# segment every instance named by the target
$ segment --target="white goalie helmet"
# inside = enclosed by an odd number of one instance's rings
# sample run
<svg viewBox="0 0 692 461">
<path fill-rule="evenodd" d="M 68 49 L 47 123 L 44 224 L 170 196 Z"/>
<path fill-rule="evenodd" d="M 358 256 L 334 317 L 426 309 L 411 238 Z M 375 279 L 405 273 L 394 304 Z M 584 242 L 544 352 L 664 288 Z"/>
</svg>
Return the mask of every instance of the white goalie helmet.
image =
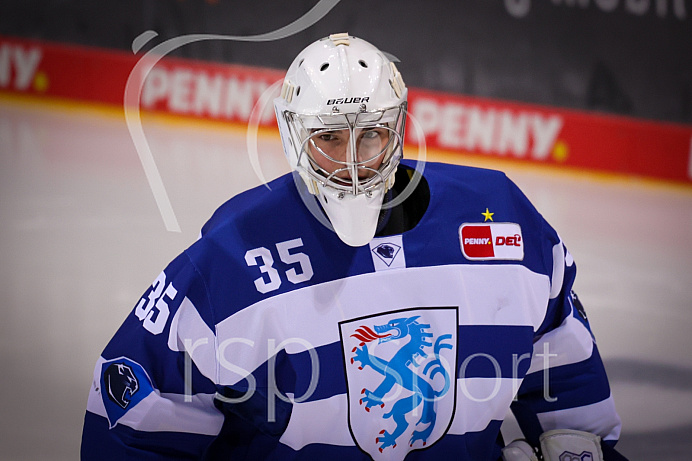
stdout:
<svg viewBox="0 0 692 461">
<path fill-rule="evenodd" d="M 337 234 L 347 245 L 360 246 L 367 244 L 374 237 L 386 191 L 393 185 L 395 171 L 402 156 L 404 129 L 406 114 L 407 90 L 395 65 L 378 49 L 364 40 L 345 34 L 335 34 L 311 44 L 298 55 L 287 71 L 280 96 L 274 100 L 274 104 L 284 150 L 292 169 L 297 171 L 305 183 L 309 192 L 315 195 Z"/>
</svg>

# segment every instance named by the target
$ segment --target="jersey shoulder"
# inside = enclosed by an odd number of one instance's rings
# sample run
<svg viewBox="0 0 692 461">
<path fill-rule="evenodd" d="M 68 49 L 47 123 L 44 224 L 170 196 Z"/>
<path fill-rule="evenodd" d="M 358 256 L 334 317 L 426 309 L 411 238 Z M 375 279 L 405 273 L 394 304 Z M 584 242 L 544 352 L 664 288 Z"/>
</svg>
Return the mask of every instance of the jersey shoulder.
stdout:
<svg viewBox="0 0 692 461">
<path fill-rule="evenodd" d="M 473 212 L 478 206 L 495 208 L 504 215 L 504 219 L 519 219 L 537 215 L 537 211 L 517 185 L 503 171 L 468 166 L 434 162 L 426 163 L 421 167 L 413 163 L 406 162 L 404 167 L 421 169 L 430 189 L 431 201 L 441 207 L 441 210 L 451 213 L 463 212 L 470 208 Z"/>
<path fill-rule="evenodd" d="M 459 260 L 466 264 L 509 264 L 524 265 L 535 273 L 546 274 L 552 273 L 552 264 L 549 260 L 554 245 L 559 242 L 559 237 L 518 186 L 502 171 L 439 163 L 429 163 L 424 166 L 423 174 L 430 191 L 429 206 L 419 224 L 419 232 L 411 235 L 434 235 L 444 246 L 425 245 L 428 251 L 437 250 L 435 261 L 439 261 L 439 254 L 450 255 L 443 262 L 451 264 Z M 448 249 L 460 245 L 463 255 Z M 492 248 L 484 244 L 492 240 Z"/>
</svg>

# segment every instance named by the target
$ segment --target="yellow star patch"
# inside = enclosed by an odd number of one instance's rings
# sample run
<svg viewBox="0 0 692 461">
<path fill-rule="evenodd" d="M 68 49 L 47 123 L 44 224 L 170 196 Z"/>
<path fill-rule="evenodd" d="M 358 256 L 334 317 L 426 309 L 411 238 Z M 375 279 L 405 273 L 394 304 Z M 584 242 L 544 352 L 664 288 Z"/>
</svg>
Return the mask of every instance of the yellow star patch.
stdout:
<svg viewBox="0 0 692 461">
<path fill-rule="evenodd" d="M 489 220 L 492 221 L 493 221 L 492 215 L 493 217 L 494 213 L 489 212 L 489 210 L 487 207 L 486 210 L 484 213 L 480 213 L 485 217 L 484 222 Z"/>
</svg>

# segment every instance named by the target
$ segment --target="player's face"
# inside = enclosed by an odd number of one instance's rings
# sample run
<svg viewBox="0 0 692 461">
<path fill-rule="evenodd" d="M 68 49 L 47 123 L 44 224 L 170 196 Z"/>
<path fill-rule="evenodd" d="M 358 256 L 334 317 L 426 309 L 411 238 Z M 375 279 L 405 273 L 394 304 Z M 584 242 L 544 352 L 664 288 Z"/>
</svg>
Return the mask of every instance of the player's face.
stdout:
<svg viewBox="0 0 692 461">
<path fill-rule="evenodd" d="M 335 177 L 346 180 L 351 179 L 351 173 L 346 164 L 354 162 L 349 129 L 321 131 L 313 134 L 308 144 L 312 158 L 318 166 L 328 173 L 335 173 Z M 373 176 L 383 161 L 391 133 L 385 128 L 372 127 L 374 128 L 358 128 L 354 130 L 355 144 L 355 160 L 358 164 L 358 179 L 363 180 Z"/>
</svg>

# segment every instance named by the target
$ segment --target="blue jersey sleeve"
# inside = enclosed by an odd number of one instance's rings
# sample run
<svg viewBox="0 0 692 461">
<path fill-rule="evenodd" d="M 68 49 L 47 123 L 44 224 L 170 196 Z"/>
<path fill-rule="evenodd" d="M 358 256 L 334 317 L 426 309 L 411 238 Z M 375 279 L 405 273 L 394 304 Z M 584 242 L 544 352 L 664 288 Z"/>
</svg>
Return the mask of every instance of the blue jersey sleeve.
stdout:
<svg viewBox="0 0 692 461">
<path fill-rule="evenodd" d="M 551 263 L 552 271 L 550 277 L 551 289 L 546 318 L 536 332 L 530 368 L 518 392 L 517 398 L 512 405 L 512 410 L 526 438 L 532 445 L 537 446 L 540 434 L 551 429 L 575 429 L 600 435 L 604 443 L 604 452 L 610 452 L 617 441 L 620 433 L 621 423 L 615 408 L 604 366 L 600 357 L 584 308 L 572 288 L 576 275 L 576 265 L 571 255 L 555 231 L 544 221 L 545 242 L 545 259 Z"/>
<path fill-rule="evenodd" d="M 81 455 L 83 460 L 132 459 L 198 459 L 221 430 L 224 418 L 214 405 L 216 371 L 215 340 L 207 289 L 186 254 L 181 254 L 159 275 L 137 303 L 98 359 L 89 396 L 82 437 Z"/>
</svg>

